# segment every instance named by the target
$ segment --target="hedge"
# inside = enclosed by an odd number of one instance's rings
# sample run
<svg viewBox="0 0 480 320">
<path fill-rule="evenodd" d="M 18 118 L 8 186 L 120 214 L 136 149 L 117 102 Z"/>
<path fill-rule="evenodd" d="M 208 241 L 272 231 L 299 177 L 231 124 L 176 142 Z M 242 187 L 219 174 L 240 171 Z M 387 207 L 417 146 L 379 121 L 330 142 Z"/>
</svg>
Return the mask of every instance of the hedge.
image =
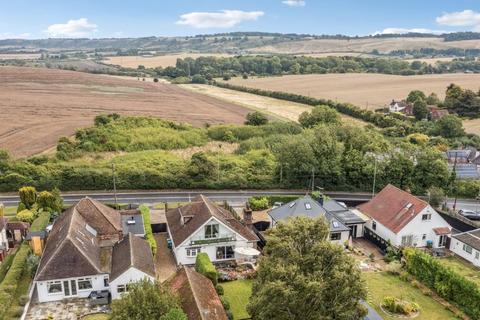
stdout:
<svg viewBox="0 0 480 320">
<path fill-rule="evenodd" d="M 48 225 L 50 221 L 51 213 L 48 211 L 42 211 L 38 216 L 33 222 L 30 227 L 30 231 L 43 231 Z"/>
<path fill-rule="evenodd" d="M 18 284 L 25 270 L 26 264 L 27 259 L 30 253 L 30 248 L 26 243 L 22 244 L 14 258 L 12 264 L 0 286 L 0 305 L 7 306 L 11 304 L 14 295 L 17 290 Z M 4 307 L 0 309 L 0 319 L 4 319 L 8 308 Z"/>
<path fill-rule="evenodd" d="M 155 239 L 153 235 L 150 218 L 150 211 L 149 207 L 145 205 L 141 205 L 140 208 L 139 208 L 142 214 L 144 225 L 145 233 L 145 237 L 150 246 L 153 255 L 155 256 L 157 251 L 157 244 Z"/>
<path fill-rule="evenodd" d="M 195 269 L 198 272 L 202 274 L 208 278 L 212 281 L 214 285 L 218 285 L 218 274 L 216 270 L 207 253 L 199 253 L 196 258 Z"/>
<path fill-rule="evenodd" d="M 12 264 L 15 254 L 9 254 L 1 264 L 0 267 L 0 283 L 2 282 L 6 275 L 8 271 Z"/>
<path fill-rule="evenodd" d="M 363 109 L 348 103 L 341 103 L 330 100 L 322 99 L 318 99 L 306 96 L 284 92 L 276 91 L 272 91 L 242 86 L 233 85 L 226 83 L 213 81 L 212 84 L 219 87 L 233 90 L 255 94 L 293 102 L 305 104 L 313 106 L 324 105 L 328 106 L 343 114 L 371 123 L 381 128 L 396 127 L 402 125 L 408 128 L 414 120 L 402 115 L 387 115 Z M 408 129 L 406 134 L 410 133 Z"/>
<path fill-rule="evenodd" d="M 473 319 L 480 319 L 480 288 L 473 282 L 449 268 L 443 265 L 435 258 L 418 250 L 411 248 L 404 249 L 404 256 L 406 260 L 406 265 L 407 271 L 436 292 L 440 296 L 446 300 L 458 306 L 464 312 Z"/>
</svg>

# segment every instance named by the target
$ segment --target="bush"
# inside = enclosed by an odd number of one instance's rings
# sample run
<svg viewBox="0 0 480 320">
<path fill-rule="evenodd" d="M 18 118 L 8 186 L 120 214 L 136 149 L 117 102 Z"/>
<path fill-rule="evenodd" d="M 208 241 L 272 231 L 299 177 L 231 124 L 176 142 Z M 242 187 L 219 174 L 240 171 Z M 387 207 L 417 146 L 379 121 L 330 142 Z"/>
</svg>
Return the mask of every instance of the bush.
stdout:
<svg viewBox="0 0 480 320">
<path fill-rule="evenodd" d="M 386 266 L 386 271 L 391 274 L 394 275 L 400 275 L 400 274 L 402 270 L 402 266 L 400 262 L 395 261 L 390 263 Z"/>
<path fill-rule="evenodd" d="M 187 315 L 181 309 L 177 308 L 173 308 L 168 311 L 168 313 L 160 317 L 160 320 L 188 320 Z"/>
<path fill-rule="evenodd" d="M 247 114 L 246 118 L 245 125 L 258 126 L 264 125 L 268 123 L 268 119 L 263 113 L 256 111 L 255 112 L 249 113 Z"/>
<path fill-rule="evenodd" d="M 145 237 L 150 246 L 153 255 L 155 256 L 157 251 L 157 244 L 155 239 L 153 235 L 150 218 L 150 209 L 145 205 L 141 205 L 140 208 L 139 208 L 142 214 L 144 225 L 145 233 Z"/>
<path fill-rule="evenodd" d="M 31 223 L 34 221 L 35 217 L 34 213 L 31 211 L 27 209 L 24 210 L 16 214 L 17 219 L 24 222 Z"/>
<path fill-rule="evenodd" d="M 218 274 L 216 270 L 207 253 L 202 252 L 197 255 L 196 259 L 195 270 L 201 274 L 205 276 L 211 280 L 215 286 L 218 284 Z"/>
<path fill-rule="evenodd" d="M 220 299 L 223 306 L 225 310 L 230 310 L 231 308 L 229 301 L 225 298 L 227 297 L 221 296 Z"/>
<path fill-rule="evenodd" d="M 219 284 L 218 283 L 215 287 L 216 291 L 218 295 L 223 296 L 224 294 L 224 290 L 223 286 L 222 286 Z"/>
<path fill-rule="evenodd" d="M 392 297 L 388 296 L 384 298 L 382 305 L 383 308 L 392 313 L 397 314 L 408 316 L 409 316 L 419 311 L 420 309 L 418 304 L 412 302 L 404 301 L 394 297 Z"/>
<path fill-rule="evenodd" d="M 15 256 L 15 254 L 10 254 L 9 256 L 8 254 L 4 261 L 0 264 L 0 283 L 2 282 L 11 266 L 14 258 Z"/>
<path fill-rule="evenodd" d="M 18 302 L 21 306 L 25 306 L 28 302 L 29 300 L 29 296 L 27 295 L 23 295 L 19 297 Z"/>
<path fill-rule="evenodd" d="M 30 186 L 26 186 L 19 189 L 20 202 L 24 204 L 27 209 L 31 209 L 31 208 L 36 201 L 36 197 L 37 193 L 35 188 Z"/>
<path fill-rule="evenodd" d="M 256 211 L 260 210 L 264 210 L 268 208 L 269 206 L 269 202 L 267 198 L 265 197 L 250 197 L 248 201 L 252 210 Z"/>
</svg>

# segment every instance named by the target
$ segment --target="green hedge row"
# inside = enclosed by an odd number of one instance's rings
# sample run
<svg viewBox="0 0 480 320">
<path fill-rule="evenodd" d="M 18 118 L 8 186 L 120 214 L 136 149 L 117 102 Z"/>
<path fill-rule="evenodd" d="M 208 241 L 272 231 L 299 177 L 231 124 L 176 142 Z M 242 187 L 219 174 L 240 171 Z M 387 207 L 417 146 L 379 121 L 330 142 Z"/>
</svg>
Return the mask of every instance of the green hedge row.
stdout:
<svg viewBox="0 0 480 320">
<path fill-rule="evenodd" d="M 157 244 L 155 239 L 153 235 L 150 218 L 150 211 L 149 207 L 145 205 L 140 205 L 140 210 L 142 214 L 144 225 L 145 233 L 145 237 L 150 246 L 153 255 L 155 256 L 157 251 Z"/>
<path fill-rule="evenodd" d="M 12 264 L 15 254 L 9 254 L 1 264 L 0 267 L 0 283 L 3 281 L 6 275 Z"/>
<path fill-rule="evenodd" d="M 26 266 L 26 262 L 28 257 L 30 253 L 30 247 L 26 244 L 22 244 L 14 258 L 12 264 L 0 286 L 0 305 L 3 306 L 0 310 L 0 319 L 4 319 L 8 310 L 6 306 L 10 305 L 15 294 L 17 290 L 19 281 L 24 273 Z"/>
<path fill-rule="evenodd" d="M 406 116 L 400 115 L 387 115 L 363 109 L 348 103 L 341 103 L 330 100 L 322 99 L 318 99 L 301 95 L 284 92 L 266 90 L 241 86 L 232 85 L 227 83 L 219 82 L 212 82 L 213 85 L 223 88 L 265 96 L 313 106 L 324 105 L 331 107 L 341 113 L 373 124 L 381 128 L 385 128 L 401 126 L 406 128 L 407 134 L 410 133 L 408 129 L 411 125 L 412 120 Z"/>
<path fill-rule="evenodd" d="M 217 285 L 218 281 L 218 274 L 216 270 L 207 253 L 199 253 L 196 258 L 195 270 L 208 278 L 212 281 L 214 285 Z"/>
<path fill-rule="evenodd" d="M 446 300 L 456 305 L 464 312 L 473 319 L 480 319 L 480 288 L 473 282 L 455 272 L 451 269 L 443 265 L 435 258 L 416 249 L 409 248 L 404 250 L 404 256 L 406 260 L 406 265 L 407 271 L 436 292 L 440 296 Z"/>
<path fill-rule="evenodd" d="M 47 211 L 42 211 L 38 216 L 33 222 L 30 227 L 30 231 L 43 231 L 48 225 L 50 221 L 51 213 Z"/>
</svg>

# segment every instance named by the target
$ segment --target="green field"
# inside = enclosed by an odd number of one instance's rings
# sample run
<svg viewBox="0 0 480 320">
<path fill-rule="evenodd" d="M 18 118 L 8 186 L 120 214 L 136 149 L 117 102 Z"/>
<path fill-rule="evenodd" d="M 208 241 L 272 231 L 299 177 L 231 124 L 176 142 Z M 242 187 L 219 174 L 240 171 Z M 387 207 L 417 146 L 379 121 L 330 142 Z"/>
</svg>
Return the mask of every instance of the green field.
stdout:
<svg viewBox="0 0 480 320">
<path fill-rule="evenodd" d="M 368 291 L 368 303 L 385 319 L 389 320 L 398 319 L 398 318 L 388 316 L 380 309 L 380 305 L 383 301 L 384 297 L 391 296 L 417 303 L 418 303 L 421 309 L 419 316 L 414 319 L 427 320 L 433 319 L 440 320 L 455 319 L 455 315 L 443 306 L 431 298 L 425 295 L 418 289 L 414 287 L 409 283 L 402 280 L 399 277 L 391 275 L 385 272 L 365 272 L 362 275 L 366 282 Z"/>
<path fill-rule="evenodd" d="M 230 304 L 231 308 L 235 320 L 250 319 L 250 317 L 246 310 L 247 305 L 250 297 L 252 293 L 252 280 L 237 280 L 220 284 L 223 286 L 226 298 Z"/>
</svg>

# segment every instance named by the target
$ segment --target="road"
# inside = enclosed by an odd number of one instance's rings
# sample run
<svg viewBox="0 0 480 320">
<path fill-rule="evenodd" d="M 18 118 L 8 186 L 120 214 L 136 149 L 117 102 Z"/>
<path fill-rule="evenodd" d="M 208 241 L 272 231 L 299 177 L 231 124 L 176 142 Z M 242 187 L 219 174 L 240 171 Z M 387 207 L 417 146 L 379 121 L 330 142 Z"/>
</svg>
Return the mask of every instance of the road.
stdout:
<svg viewBox="0 0 480 320">
<path fill-rule="evenodd" d="M 241 205 L 246 202 L 249 197 L 263 195 L 303 195 L 307 192 L 304 190 L 179 190 L 173 191 L 123 191 L 117 193 L 117 202 L 125 204 L 140 204 L 144 203 L 149 204 L 165 202 L 170 203 L 186 202 L 190 201 L 199 194 L 203 194 L 215 201 L 228 201 L 233 205 Z M 73 204 L 79 201 L 82 197 L 88 196 L 105 203 L 115 203 L 115 195 L 111 192 L 99 192 L 93 191 L 89 192 L 62 193 L 65 204 Z M 350 205 L 354 205 L 368 201 L 371 197 L 371 193 L 335 192 L 327 192 L 324 193 L 336 200 L 345 202 Z M 456 209 L 467 209 L 475 211 L 480 208 L 480 204 L 476 200 L 458 199 Z M 18 204 L 19 200 L 18 195 L 0 195 L 0 202 L 7 206 L 14 206 Z M 449 199 L 447 203 L 449 207 L 453 207 L 454 199 Z"/>
</svg>

